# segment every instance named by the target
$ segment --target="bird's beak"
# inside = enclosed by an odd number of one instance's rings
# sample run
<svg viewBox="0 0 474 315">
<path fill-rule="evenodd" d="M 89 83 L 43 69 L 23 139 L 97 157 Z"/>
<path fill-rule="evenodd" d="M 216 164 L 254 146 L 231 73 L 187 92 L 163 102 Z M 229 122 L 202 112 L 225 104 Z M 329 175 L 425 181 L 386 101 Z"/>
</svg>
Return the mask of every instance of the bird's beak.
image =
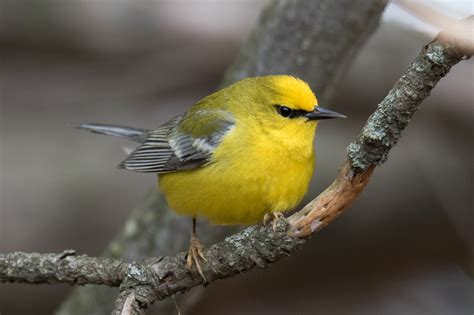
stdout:
<svg viewBox="0 0 474 315">
<path fill-rule="evenodd" d="M 305 114 L 304 116 L 309 120 L 320 120 L 325 119 L 342 118 L 346 118 L 346 116 L 336 112 L 323 108 L 320 106 L 316 106 L 314 110 Z"/>
</svg>

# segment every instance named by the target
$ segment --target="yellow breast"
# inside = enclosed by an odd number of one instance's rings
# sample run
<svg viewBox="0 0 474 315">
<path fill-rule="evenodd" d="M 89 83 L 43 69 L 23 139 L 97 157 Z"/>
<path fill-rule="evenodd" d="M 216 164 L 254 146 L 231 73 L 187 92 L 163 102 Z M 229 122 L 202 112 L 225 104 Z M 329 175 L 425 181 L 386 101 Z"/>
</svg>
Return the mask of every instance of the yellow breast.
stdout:
<svg viewBox="0 0 474 315">
<path fill-rule="evenodd" d="M 171 208 L 181 214 L 206 218 L 215 224 L 240 224 L 253 223 L 262 219 L 265 213 L 272 211 L 286 211 L 291 209 L 299 203 L 306 193 L 314 168 L 314 158 L 313 141 L 316 124 L 309 124 L 282 130 L 274 130 L 261 132 L 258 126 L 249 124 L 257 123 L 248 121 L 244 123 L 240 121 L 224 138 L 214 153 L 210 164 L 195 170 L 164 174 L 159 175 L 159 182 L 160 188 L 165 195 Z"/>
</svg>

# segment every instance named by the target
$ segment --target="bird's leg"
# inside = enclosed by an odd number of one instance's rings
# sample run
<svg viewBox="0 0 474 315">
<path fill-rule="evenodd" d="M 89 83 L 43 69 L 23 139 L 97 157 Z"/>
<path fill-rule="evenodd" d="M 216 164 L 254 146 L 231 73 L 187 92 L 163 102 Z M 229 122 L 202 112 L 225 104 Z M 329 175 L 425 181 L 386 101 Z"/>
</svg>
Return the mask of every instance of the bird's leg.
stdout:
<svg viewBox="0 0 474 315">
<path fill-rule="evenodd" d="M 188 251 L 187 260 L 186 264 L 188 269 L 191 269 L 194 264 L 196 269 L 205 282 L 207 282 L 202 270 L 199 260 L 207 261 L 203 253 L 203 249 L 204 247 L 200 240 L 196 237 L 196 219 L 194 216 L 192 220 L 193 224 L 192 231 L 190 242 L 190 246 Z"/>
<path fill-rule="evenodd" d="M 277 212 L 277 211 L 275 212 L 269 212 L 265 213 L 263 220 L 263 224 L 266 225 L 271 221 L 272 223 L 272 227 L 274 232 L 276 232 L 277 225 L 283 216 L 284 217 L 283 213 L 281 212 Z"/>
</svg>

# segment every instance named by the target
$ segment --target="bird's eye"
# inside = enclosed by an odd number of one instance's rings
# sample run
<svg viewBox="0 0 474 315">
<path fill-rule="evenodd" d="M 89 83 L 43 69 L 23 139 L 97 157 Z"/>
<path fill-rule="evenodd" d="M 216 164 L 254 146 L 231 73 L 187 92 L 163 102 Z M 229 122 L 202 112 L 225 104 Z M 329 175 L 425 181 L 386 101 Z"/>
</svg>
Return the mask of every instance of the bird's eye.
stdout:
<svg viewBox="0 0 474 315">
<path fill-rule="evenodd" d="M 280 104 L 277 108 L 279 114 L 284 117 L 289 117 L 291 116 L 293 111 L 289 108 L 285 106 L 280 106 Z"/>
</svg>

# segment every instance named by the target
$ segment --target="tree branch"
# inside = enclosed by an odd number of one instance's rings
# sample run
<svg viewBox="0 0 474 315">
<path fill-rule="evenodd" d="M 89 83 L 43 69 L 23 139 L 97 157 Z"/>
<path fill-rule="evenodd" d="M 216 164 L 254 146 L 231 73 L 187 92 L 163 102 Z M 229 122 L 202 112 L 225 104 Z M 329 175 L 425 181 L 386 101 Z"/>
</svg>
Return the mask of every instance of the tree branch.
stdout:
<svg viewBox="0 0 474 315">
<path fill-rule="evenodd" d="M 258 225 L 249 227 L 208 248 L 205 252 L 207 263 L 202 265 L 204 274 L 209 283 L 245 272 L 255 267 L 263 268 L 288 256 L 302 245 L 307 237 L 320 230 L 340 214 L 358 195 L 366 185 L 375 166 L 386 161 L 389 151 L 397 142 L 403 130 L 423 99 L 427 97 L 438 81 L 447 74 L 451 67 L 466 57 L 466 53 L 450 43 L 436 40 L 426 46 L 370 117 L 357 140 L 348 147 L 349 160 L 341 167 L 338 176 L 331 186 L 301 210 L 293 215 L 287 220 L 280 221 L 275 232 L 271 227 Z M 119 260 L 81 256 L 73 256 L 71 252 L 60 254 L 26 254 L 17 252 L 0 256 L 0 282 L 55 283 L 82 284 L 86 283 L 103 284 L 115 286 L 120 283 L 121 292 L 116 302 L 114 314 L 142 314 L 144 309 L 157 300 L 162 300 L 178 292 L 183 292 L 204 283 L 198 272 L 187 270 L 184 251 L 175 256 L 154 258 L 139 262 L 125 263 Z"/>
<path fill-rule="evenodd" d="M 0 255 L 0 282 L 20 282 L 32 284 L 37 284 L 46 283 L 50 284 L 63 283 L 72 285 L 95 284 L 113 286 L 119 286 L 122 282 L 125 269 L 121 262 L 113 259 L 100 257 L 96 258 L 89 257 L 85 255 L 77 256 L 74 250 L 66 250 L 59 254 L 46 254 L 15 252 L 4 255 Z"/>
<path fill-rule="evenodd" d="M 351 143 L 347 148 L 348 160 L 341 168 L 335 181 L 322 193 L 301 210 L 290 217 L 292 235 L 301 237 L 305 237 L 324 227 L 334 219 L 354 200 L 367 184 L 375 166 L 383 164 L 387 160 L 390 150 L 399 140 L 410 119 L 418 109 L 420 104 L 430 93 L 439 80 L 446 75 L 453 66 L 467 56 L 469 52 L 461 49 L 450 42 L 448 37 L 442 32 L 437 36 L 444 41 L 436 40 L 425 46 L 404 74 L 396 83 L 369 118 L 355 142 Z"/>
<path fill-rule="evenodd" d="M 370 117 L 356 141 L 350 144 L 347 150 L 352 169 L 357 172 L 365 171 L 372 165 L 380 165 L 387 160 L 390 149 L 397 143 L 409 121 L 418 108 L 422 100 L 426 98 L 439 80 L 447 74 L 453 65 L 460 61 L 467 53 L 451 43 L 436 40 L 424 47 L 422 51 L 401 78 L 397 81 L 395 85 Z M 438 37 L 446 36 L 441 32 Z"/>
</svg>

